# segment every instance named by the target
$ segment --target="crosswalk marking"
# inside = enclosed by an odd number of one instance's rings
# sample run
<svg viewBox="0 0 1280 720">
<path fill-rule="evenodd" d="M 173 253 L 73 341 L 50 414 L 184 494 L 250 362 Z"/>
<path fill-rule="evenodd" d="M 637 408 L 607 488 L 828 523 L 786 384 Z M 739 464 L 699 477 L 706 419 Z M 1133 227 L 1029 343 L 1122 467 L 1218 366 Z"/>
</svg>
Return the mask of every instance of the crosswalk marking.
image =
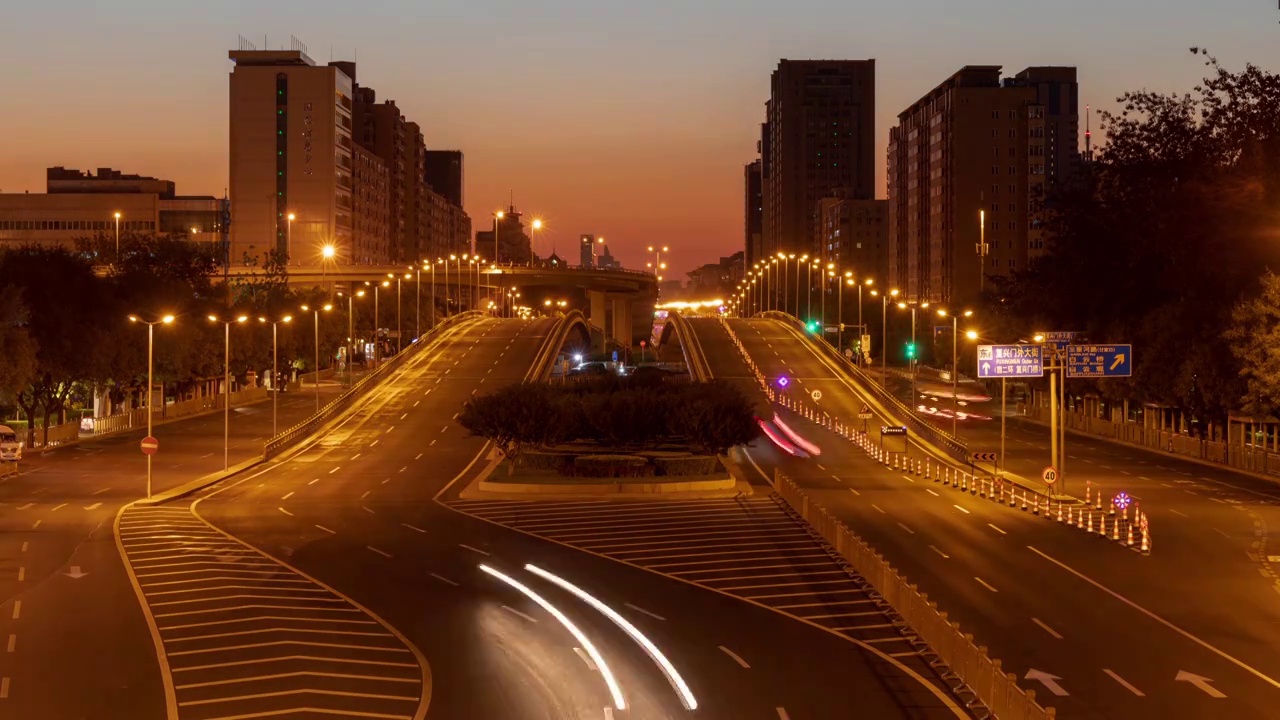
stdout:
<svg viewBox="0 0 1280 720">
<path fill-rule="evenodd" d="M 752 498 L 687 500 L 554 500 L 460 500 L 447 503 L 451 508 L 505 526 L 759 604 L 860 641 L 901 642 L 908 640 L 886 614 L 879 598 L 869 595 L 861 578 L 852 572 L 773 496 Z"/>
</svg>

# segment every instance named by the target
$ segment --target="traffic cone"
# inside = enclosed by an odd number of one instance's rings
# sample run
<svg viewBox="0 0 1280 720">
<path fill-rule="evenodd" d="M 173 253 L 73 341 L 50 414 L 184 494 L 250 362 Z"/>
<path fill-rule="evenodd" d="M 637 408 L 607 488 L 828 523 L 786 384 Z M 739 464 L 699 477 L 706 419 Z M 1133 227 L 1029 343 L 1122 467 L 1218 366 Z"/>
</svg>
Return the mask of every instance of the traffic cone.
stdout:
<svg viewBox="0 0 1280 720">
<path fill-rule="evenodd" d="M 931 462 L 926 461 L 924 477 L 926 480 L 930 479 Z"/>
<path fill-rule="evenodd" d="M 1021 505 L 1021 509 L 1024 513 L 1028 510 L 1027 491 L 1024 489 L 1021 494 L 1021 498 L 1022 502 Z"/>
<path fill-rule="evenodd" d="M 1009 507 L 1016 507 L 1016 486 L 1010 486 L 1009 493 Z"/>
<path fill-rule="evenodd" d="M 970 479 L 970 476 L 967 474 L 963 474 L 960 488 L 958 488 L 962 491 L 967 491 Z"/>
<path fill-rule="evenodd" d="M 1116 515 L 1116 505 L 1114 500 L 1110 503 L 1110 507 L 1109 514 L 1113 516 Z"/>
<path fill-rule="evenodd" d="M 1142 531 L 1141 545 L 1140 549 L 1143 554 L 1149 554 L 1151 546 L 1149 531 L 1145 527 Z"/>
<path fill-rule="evenodd" d="M 1078 508 L 1072 508 L 1069 512 L 1071 519 L 1071 525 L 1076 528 L 1081 528 L 1081 510 Z"/>
<path fill-rule="evenodd" d="M 1098 531 L 1099 535 L 1105 538 L 1107 537 L 1106 524 L 1106 515 L 1100 515 L 1099 520 L 1099 526 Z"/>
<path fill-rule="evenodd" d="M 1086 481 L 1086 493 L 1085 504 L 1087 505 L 1091 504 L 1091 481 Z"/>
<path fill-rule="evenodd" d="M 1112 526 L 1112 530 L 1111 539 L 1114 541 L 1119 541 L 1120 537 L 1119 536 L 1119 518 L 1113 516 Z"/>
<path fill-rule="evenodd" d="M 1134 542 L 1133 527 L 1131 523 L 1127 527 L 1127 531 L 1126 546 L 1131 547 L 1133 546 Z"/>
<path fill-rule="evenodd" d="M 1033 514 L 1039 516 L 1041 513 L 1041 501 L 1038 495 L 1034 500 L 1033 510 Z"/>
<path fill-rule="evenodd" d="M 952 471 L 951 468 L 946 468 L 945 473 L 942 479 L 943 486 L 949 486 L 951 483 L 951 475 Z"/>
<path fill-rule="evenodd" d="M 1057 504 L 1057 520 L 1060 524 L 1064 522 L 1063 513 L 1063 508 L 1062 503 L 1060 500 Z"/>
<path fill-rule="evenodd" d="M 1093 513 L 1091 510 L 1088 515 L 1087 532 L 1092 534 L 1094 530 L 1093 525 Z"/>
<path fill-rule="evenodd" d="M 1095 510 L 1102 511 L 1102 494 L 1100 489 L 1099 491 L 1095 496 Z"/>
<path fill-rule="evenodd" d="M 983 498 L 987 498 L 988 481 L 984 479 L 979 486 L 979 496 Z"/>
</svg>

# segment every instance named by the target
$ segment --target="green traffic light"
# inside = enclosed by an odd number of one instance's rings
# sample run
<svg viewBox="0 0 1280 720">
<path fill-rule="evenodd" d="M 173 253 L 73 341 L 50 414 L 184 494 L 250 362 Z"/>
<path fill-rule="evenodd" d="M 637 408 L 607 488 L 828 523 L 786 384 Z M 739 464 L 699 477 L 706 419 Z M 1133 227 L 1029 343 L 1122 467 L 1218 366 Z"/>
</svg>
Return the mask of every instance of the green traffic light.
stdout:
<svg viewBox="0 0 1280 720">
<path fill-rule="evenodd" d="M 915 359 L 916 355 L 916 347 L 914 343 L 906 343 L 906 357 L 909 359 Z"/>
</svg>

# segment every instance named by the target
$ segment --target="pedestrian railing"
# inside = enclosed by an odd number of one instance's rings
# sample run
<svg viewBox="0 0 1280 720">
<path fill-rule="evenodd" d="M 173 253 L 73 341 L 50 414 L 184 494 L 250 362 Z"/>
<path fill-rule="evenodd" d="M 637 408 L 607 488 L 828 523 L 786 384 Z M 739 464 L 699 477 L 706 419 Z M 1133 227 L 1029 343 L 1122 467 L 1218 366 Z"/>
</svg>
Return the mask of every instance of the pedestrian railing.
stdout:
<svg viewBox="0 0 1280 720">
<path fill-rule="evenodd" d="M 269 459 L 279 454 L 299 440 L 309 435 L 354 401 L 362 397 L 383 378 L 394 372 L 411 356 L 420 352 L 429 345 L 447 329 L 463 322 L 489 317 L 488 313 L 483 311 L 467 311 L 449 317 L 439 323 L 408 348 L 392 358 L 383 362 L 374 370 L 368 373 L 343 394 L 331 401 L 314 414 L 290 428 L 270 438 L 264 445 L 263 458 Z"/>
<path fill-rule="evenodd" d="M 957 694 L 971 707 L 984 706 L 992 716 L 1001 720 L 1051 720 L 1056 717 L 1055 709 L 1043 707 L 1036 702 L 1034 691 L 1019 688 L 1016 675 L 1004 671 L 1001 661 L 990 657 L 986 647 L 979 644 L 932 601 L 859 536 L 808 497 L 790 477 L 779 473 L 775 477 L 775 486 L 780 497 L 803 519 L 861 576 L 875 589 L 898 616 L 896 623 Z"/>
</svg>

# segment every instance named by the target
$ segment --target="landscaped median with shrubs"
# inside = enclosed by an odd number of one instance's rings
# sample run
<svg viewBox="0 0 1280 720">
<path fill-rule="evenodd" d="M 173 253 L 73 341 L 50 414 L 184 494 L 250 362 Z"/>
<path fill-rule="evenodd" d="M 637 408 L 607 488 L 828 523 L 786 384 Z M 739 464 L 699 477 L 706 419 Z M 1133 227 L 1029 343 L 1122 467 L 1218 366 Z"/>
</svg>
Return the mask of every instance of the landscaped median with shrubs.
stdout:
<svg viewBox="0 0 1280 720">
<path fill-rule="evenodd" d="M 467 401 L 457 421 L 471 433 L 491 440 L 506 460 L 507 472 L 568 478 L 616 479 L 709 476 L 725 472 L 716 457 L 732 447 L 752 441 L 757 432 L 751 401 L 737 388 L 722 382 L 696 383 L 649 378 L 602 377 L 567 385 L 525 384 L 509 386 Z"/>
</svg>

